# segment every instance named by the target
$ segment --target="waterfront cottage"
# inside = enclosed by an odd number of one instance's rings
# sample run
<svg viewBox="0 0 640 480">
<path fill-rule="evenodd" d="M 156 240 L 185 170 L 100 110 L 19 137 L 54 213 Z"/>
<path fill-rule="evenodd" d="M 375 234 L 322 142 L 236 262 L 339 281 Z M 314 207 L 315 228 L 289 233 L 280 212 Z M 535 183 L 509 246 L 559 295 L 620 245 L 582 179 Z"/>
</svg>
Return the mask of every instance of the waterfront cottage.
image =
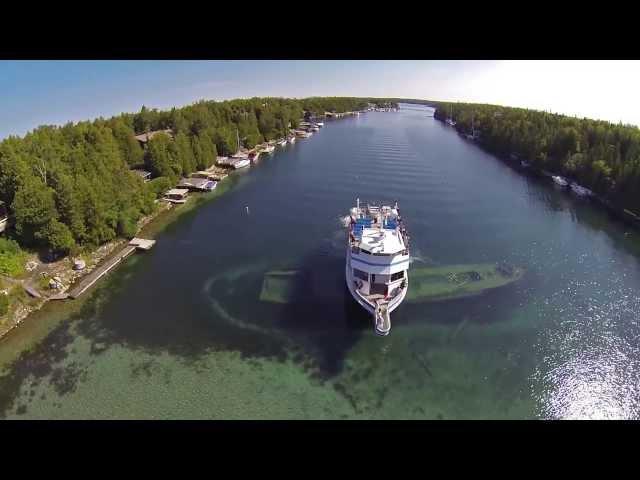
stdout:
<svg viewBox="0 0 640 480">
<path fill-rule="evenodd" d="M 160 133 L 164 133 L 173 139 L 173 131 L 170 129 L 166 129 L 164 130 L 160 130 L 148 132 L 133 137 L 140 142 L 143 147 L 147 144 L 146 143 L 150 140 L 156 135 Z"/>
<path fill-rule="evenodd" d="M 219 174 L 206 171 L 199 171 L 191 174 L 191 178 L 207 179 L 212 181 L 216 181 L 216 182 L 221 180 L 227 176 L 227 174 L 221 173 Z"/>
<path fill-rule="evenodd" d="M 216 186 L 216 182 L 205 178 L 192 177 L 182 179 L 178 186 L 178 187 L 190 190 L 201 191 L 212 191 Z"/>
<path fill-rule="evenodd" d="M 145 183 L 151 180 L 151 172 L 139 169 L 138 169 L 131 170 L 138 175 L 143 179 Z"/>
<path fill-rule="evenodd" d="M 187 198 L 188 190 L 186 189 L 175 188 L 168 191 L 165 195 L 163 199 L 166 201 L 173 203 L 185 203 Z"/>
</svg>

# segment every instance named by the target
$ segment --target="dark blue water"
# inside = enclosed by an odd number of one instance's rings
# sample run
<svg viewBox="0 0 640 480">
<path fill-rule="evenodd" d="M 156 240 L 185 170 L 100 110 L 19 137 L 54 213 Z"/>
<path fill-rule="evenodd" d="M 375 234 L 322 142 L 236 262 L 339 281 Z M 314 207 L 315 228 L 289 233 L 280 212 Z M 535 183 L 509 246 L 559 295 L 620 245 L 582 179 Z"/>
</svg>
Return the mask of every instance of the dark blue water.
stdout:
<svg viewBox="0 0 640 480">
<path fill-rule="evenodd" d="M 37 317 L 38 325 L 51 325 L 23 354 L 25 339 L 11 335 L 0 346 L 4 367 L 0 383 L 0 416 L 12 418 L 639 418 L 639 234 L 627 231 L 594 206 L 554 187 L 549 181 L 526 177 L 430 117 L 430 109 L 407 105 L 398 113 L 371 113 L 328 123 L 317 135 L 285 147 L 249 171 L 232 179 L 233 189 L 173 222 L 160 236 L 153 251 L 134 257 L 108 278 L 72 313 L 51 305 Z M 433 304 L 404 304 L 392 314 L 392 335 L 382 338 L 374 335 L 370 318 L 350 298 L 344 287 L 344 234 L 339 221 L 357 199 L 399 202 L 412 239 L 413 266 L 507 261 L 527 269 L 520 281 L 479 297 Z M 282 306 L 259 301 L 264 272 L 284 267 L 321 272 L 316 300 Z"/>
</svg>

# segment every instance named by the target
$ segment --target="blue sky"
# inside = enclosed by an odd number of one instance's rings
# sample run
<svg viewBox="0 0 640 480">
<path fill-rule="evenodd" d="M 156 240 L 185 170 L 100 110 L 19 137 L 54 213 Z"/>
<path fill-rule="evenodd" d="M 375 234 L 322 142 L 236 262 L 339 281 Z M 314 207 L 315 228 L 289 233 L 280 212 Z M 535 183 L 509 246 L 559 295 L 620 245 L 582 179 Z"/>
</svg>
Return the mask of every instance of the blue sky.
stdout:
<svg viewBox="0 0 640 480">
<path fill-rule="evenodd" d="M 297 97 L 333 95 L 346 96 L 382 96 L 493 103 L 534 108 L 640 125 L 640 96 L 635 92 L 640 80 L 640 61 L 279 61 L 258 61 L 0 61 L 0 139 L 12 134 L 22 135 L 40 124 L 61 124 L 139 110 L 142 105 L 161 109 L 185 105 L 201 99 L 223 99 L 258 96 L 276 96 Z"/>
</svg>

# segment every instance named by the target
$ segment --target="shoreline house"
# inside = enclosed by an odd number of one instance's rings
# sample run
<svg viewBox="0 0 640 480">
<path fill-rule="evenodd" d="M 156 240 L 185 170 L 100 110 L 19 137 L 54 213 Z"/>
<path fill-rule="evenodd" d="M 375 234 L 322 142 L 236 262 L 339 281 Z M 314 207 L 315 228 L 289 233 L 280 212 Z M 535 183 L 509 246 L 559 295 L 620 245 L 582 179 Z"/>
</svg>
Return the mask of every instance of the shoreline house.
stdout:
<svg viewBox="0 0 640 480">
<path fill-rule="evenodd" d="M 145 183 L 150 181 L 151 179 L 151 172 L 145 170 L 139 169 L 133 169 L 132 171 L 141 177 Z"/>
<path fill-rule="evenodd" d="M 164 130 L 159 130 L 147 132 L 134 136 L 135 139 L 140 143 L 143 148 L 146 147 L 147 142 L 155 136 L 160 133 L 164 133 L 172 139 L 174 138 L 172 129 L 166 129 Z"/>
<path fill-rule="evenodd" d="M 220 181 L 228 176 L 226 173 L 217 173 L 205 171 L 199 171 L 191 174 L 191 178 L 199 178 L 217 182 Z"/>
<path fill-rule="evenodd" d="M 173 203 L 181 204 L 186 202 L 188 194 L 188 189 L 182 189 L 176 188 L 168 191 L 163 198 L 163 200 Z"/>
<path fill-rule="evenodd" d="M 215 189 L 217 185 L 216 181 L 209 180 L 208 178 L 190 177 L 192 178 L 183 178 L 178 185 L 178 189 L 179 188 L 197 191 L 211 191 Z"/>
</svg>

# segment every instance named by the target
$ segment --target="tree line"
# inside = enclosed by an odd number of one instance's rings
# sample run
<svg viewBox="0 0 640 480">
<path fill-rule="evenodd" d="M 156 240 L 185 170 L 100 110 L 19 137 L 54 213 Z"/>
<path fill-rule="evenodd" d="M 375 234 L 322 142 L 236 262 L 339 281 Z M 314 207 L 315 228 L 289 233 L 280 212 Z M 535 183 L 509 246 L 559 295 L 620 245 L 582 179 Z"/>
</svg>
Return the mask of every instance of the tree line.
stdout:
<svg viewBox="0 0 640 480">
<path fill-rule="evenodd" d="M 126 113 L 107 119 L 102 118 L 59 126 L 40 126 L 23 137 L 11 136 L 0 142 L 0 198 L 9 212 L 13 225 L 6 233 L 24 247 L 46 249 L 57 254 L 65 254 L 83 247 L 95 247 L 119 236 L 130 237 L 136 233 L 138 219 L 154 210 L 154 200 L 181 177 L 213 165 L 217 155 L 227 155 L 236 152 L 238 136 L 243 147 L 251 148 L 259 143 L 287 135 L 290 128 L 295 128 L 304 114 L 321 115 L 326 111 L 341 112 L 365 109 L 370 101 L 381 106 L 385 100 L 341 97 L 319 97 L 306 99 L 256 98 L 218 102 L 202 101 L 185 107 L 162 111 L 144 107 L 137 113 Z M 157 133 L 143 147 L 133 136 L 157 130 L 171 130 L 171 134 Z M 134 171 L 135 167 L 151 171 L 154 179 L 146 184 Z"/>
<path fill-rule="evenodd" d="M 534 169 L 563 175 L 590 189 L 618 207 L 640 212 L 640 129 L 631 125 L 615 124 L 605 121 L 574 117 L 541 111 L 482 104 L 426 102 L 435 107 L 434 118 L 443 120 L 452 115 L 458 131 L 465 134 L 472 134 L 472 125 L 478 136 L 478 143 L 493 153 L 508 158 L 512 157 L 529 162 Z"/>
</svg>

